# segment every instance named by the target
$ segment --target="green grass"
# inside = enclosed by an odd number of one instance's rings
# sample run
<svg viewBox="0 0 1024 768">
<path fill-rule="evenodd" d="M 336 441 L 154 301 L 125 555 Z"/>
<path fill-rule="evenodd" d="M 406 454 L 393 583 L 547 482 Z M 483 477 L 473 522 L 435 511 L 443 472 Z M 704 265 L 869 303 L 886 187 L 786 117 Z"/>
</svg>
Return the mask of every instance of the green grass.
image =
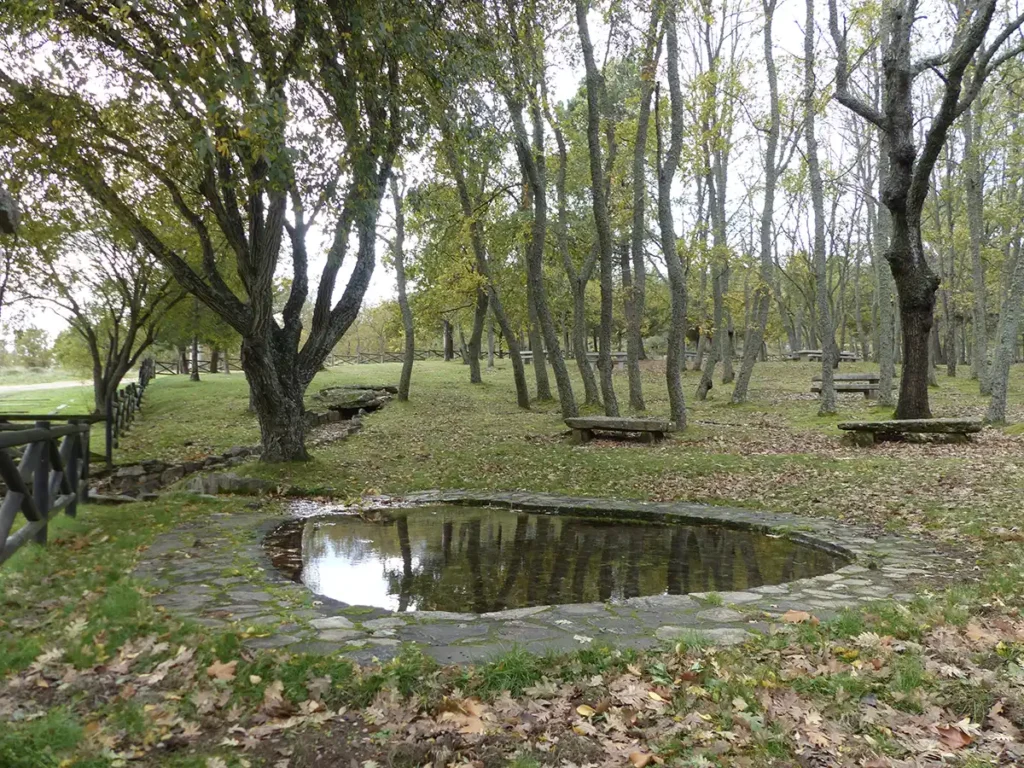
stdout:
<svg viewBox="0 0 1024 768">
<path fill-rule="evenodd" d="M 986 684 L 940 676 L 925 659 L 947 661 L 948 648 L 934 647 L 936 627 L 962 636 L 968 625 L 995 615 L 1015 619 L 1021 609 L 1024 550 L 1008 531 L 1023 529 L 1024 449 L 1015 429 L 987 432 L 973 445 L 948 448 L 908 445 L 850 448 L 839 444 L 836 421 L 885 414 L 859 397 L 841 398 L 839 417 L 819 418 L 808 385 L 817 365 L 769 362 L 756 368 L 748 405 L 729 405 L 730 386 L 717 385 L 706 402 L 688 400 L 690 427 L 661 446 L 602 440 L 580 448 L 568 445 L 557 402 L 535 403 L 528 412 L 516 408 L 507 361 L 484 373 L 484 384 L 470 387 L 465 366 L 433 362 L 415 365 L 411 402 L 395 403 L 366 419 L 364 431 L 344 441 L 315 446 L 309 462 L 286 465 L 245 464 L 232 471 L 268 478 L 293 489 L 351 499 L 374 493 L 400 494 L 428 488 L 527 490 L 602 497 L 671 500 L 753 507 L 877 526 L 926 537 L 980 566 L 974 581 L 922 592 L 908 607 L 882 601 L 817 626 L 807 623 L 735 650 L 716 650 L 698 633 L 660 652 L 583 647 L 571 654 L 539 656 L 518 647 L 474 668 L 443 669 L 411 647 L 387 663 L 361 669 L 340 658 L 244 651 L 240 630 L 214 632 L 154 608 L 145 585 L 129 576 L 139 554 L 161 532 L 206 514 L 246 515 L 246 498 L 202 499 L 182 494 L 124 507 L 81 507 L 78 518 L 57 517 L 47 547 L 28 546 L 0 569 L 0 682 L 26 675 L 39 655 L 59 645 L 69 666 L 86 676 L 110 660 L 127 641 L 153 635 L 169 646 L 150 666 L 173 655 L 181 644 L 193 649 L 198 670 L 216 660 L 239 660 L 229 704 L 202 723 L 212 736 L 192 753 L 162 754 L 160 765 L 205 767 L 229 725 L 213 721 L 232 708 L 252 716 L 275 680 L 294 703 L 306 700 L 312 681 L 331 681 L 323 690 L 324 705 L 363 713 L 391 690 L 430 715 L 452 709 L 452 700 L 472 695 L 492 703 L 506 691 L 517 697 L 538 684 L 573 691 L 569 717 L 580 703 L 597 706 L 612 679 L 625 673 L 672 692 L 672 711 L 679 719 L 696 710 L 706 715 L 709 729 L 754 734 L 747 753 L 753 766 L 789 764 L 794 761 L 793 726 L 770 720 L 761 698 L 786 687 L 839 726 L 852 729 L 861 700 L 878 699 L 909 718 L 937 705 L 981 723 L 996 701 L 1009 701 L 1024 658 L 1024 646 L 1009 642 L 994 650 L 960 652 L 954 663 L 986 669 Z M 159 377 L 146 393 L 143 411 L 115 454 L 118 461 L 195 459 L 258 441 L 258 425 L 248 409 L 244 376 Z M 0 766 L 88 766 L 110 764 L 92 738 L 92 728 L 141 749 L 153 739 L 152 702 L 118 697 L 116 688 L 82 693 L 65 692 L 0 732 Z M 934 415 L 981 415 L 985 405 L 973 381 L 942 378 L 932 394 Z M 344 383 L 395 383 L 399 365 L 342 366 L 319 374 L 307 394 L 310 408 L 319 388 Z M 673 733 L 662 754 L 679 765 L 699 764 L 708 742 Z M 662 376 L 653 362 L 643 376 L 650 414 L 667 413 Z M 902 757 L 904 747 L 889 729 L 867 724 L 857 732 L 872 737 L 877 752 Z M 1011 418 L 1024 420 L 1024 368 L 1017 366 L 1011 380 Z M 374 747 L 367 755 L 386 765 L 391 730 L 364 726 Z M 530 768 L 546 759 L 518 742 L 505 745 L 510 764 Z M 200 719 L 190 691 L 168 692 L 180 698 L 160 699 L 186 720 Z M 864 633 L 890 637 L 900 650 L 886 653 L 857 644 Z M 62 390 L 35 394 L 57 401 L 77 394 Z M 615 375 L 622 405 L 627 402 L 624 375 Z M 698 375 L 687 371 L 685 387 L 690 396 Z M 794 671 L 787 666 L 796 655 L 807 660 Z M 843 368 L 868 371 L 870 363 Z M 30 701 L 31 688 L 16 693 Z"/>
</svg>

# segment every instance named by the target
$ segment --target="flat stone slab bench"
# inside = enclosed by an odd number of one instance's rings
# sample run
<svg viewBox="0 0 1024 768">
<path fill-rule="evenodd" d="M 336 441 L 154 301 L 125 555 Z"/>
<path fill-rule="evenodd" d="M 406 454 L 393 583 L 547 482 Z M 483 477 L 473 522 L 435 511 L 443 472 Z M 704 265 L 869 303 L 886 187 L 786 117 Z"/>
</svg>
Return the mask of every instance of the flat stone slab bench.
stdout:
<svg viewBox="0 0 1024 768">
<path fill-rule="evenodd" d="M 880 380 L 880 374 L 876 373 L 848 373 L 846 374 L 838 373 L 833 375 L 834 382 L 855 382 L 878 383 Z M 821 382 L 822 378 L 819 374 L 812 377 L 812 382 Z"/>
<path fill-rule="evenodd" d="M 572 442 L 577 445 L 585 443 L 593 439 L 593 431 L 630 432 L 640 433 L 642 442 L 657 442 L 663 440 L 666 433 L 673 431 L 674 427 L 672 423 L 663 419 L 653 419 L 595 416 L 593 417 L 577 417 L 567 418 L 564 423 L 572 429 Z"/>
<path fill-rule="evenodd" d="M 908 434 L 939 434 L 966 441 L 970 435 L 981 431 L 984 423 L 979 419 L 935 418 L 928 419 L 891 420 L 868 422 L 844 422 L 837 425 L 839 429 L 847 431 L 853 435 L 857 444 L 870 444 L 878 440 L 892 440 L 899 439 Z"/>
</svg>

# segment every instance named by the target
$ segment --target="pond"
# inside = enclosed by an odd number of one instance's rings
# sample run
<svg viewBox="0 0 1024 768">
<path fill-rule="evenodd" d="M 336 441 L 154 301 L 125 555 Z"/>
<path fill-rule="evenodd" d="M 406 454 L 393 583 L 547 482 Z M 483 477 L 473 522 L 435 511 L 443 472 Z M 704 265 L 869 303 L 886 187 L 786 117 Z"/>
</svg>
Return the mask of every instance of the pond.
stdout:
<svg viewBox="0 0 1024 768">
<path fill-rule="evenodd" d="M 486 612 L 548 604 L 597 602 L 652 595 L 741 590 L 829 573 L 847 563 L 843 557 L 787 538 L 711 524 L 697 525 L 533 513 L 483 507 L 433 506 L 407 509 L 376 510 L 359 515 L 338 514 L 288 521 L 271 532 L 264 543 L 275 566 L 290 579 L 305 584 L 312 592 L 350 605 L 371 606 L 394 611 L 425 611 Z"/>
</svg>

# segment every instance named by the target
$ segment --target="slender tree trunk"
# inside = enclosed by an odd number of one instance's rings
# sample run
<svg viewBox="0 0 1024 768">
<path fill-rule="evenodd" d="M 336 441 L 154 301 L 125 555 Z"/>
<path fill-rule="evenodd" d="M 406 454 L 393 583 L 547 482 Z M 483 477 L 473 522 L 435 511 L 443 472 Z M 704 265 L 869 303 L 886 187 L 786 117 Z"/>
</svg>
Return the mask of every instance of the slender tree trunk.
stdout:
<svg viewBox="0 0 1024 768">
<path fill-rule="evenodd" d="M 813 244 L 819 336 L 822 344 L 822 376 L 819 415 L 835 414 L 836 410 L 836 398 L 832 373 L 838 361 L 838 350 L 836 346 L 829 297 L 826 255 L 824 193 L 818 157 L 818 146 L 815 131 L 816 96 L 815 61 L 815 43 L 814 0 L 806 0 L 806 11 L 804 71 L 805 79 L 804 108 L 804 127 L 808 172 L 814 219 L 814 240 Z"/>
<path fill-rule="evenodd" d="M 211 346 L 210 351 L 210 374 L 219 373 L 220 361 L 220 352 L 219 348 L 215 346 Z"/>
<path fill-rule="evenodd" d="M 490 306 L 505 338 L 513 368 L 513 373 L 519 408 L 530 409 L 529 393 L 518 343 L 490 274 L 488 260 L 479 218 L 475 215 L 475 211 L 466 181 L 464 169 L 451 143 L 453 139 L 449 125 L 444 125 L 446 159 L 454 178 L 464 218 L 469 222 L 470 239 L 476 263 L 477 270 L 486 283 Z"/>
<path fill-rule="evenodd" d="M 404 213 L 404 199 L 398 188 L 394 174 L 389 182 L 395 207 L 395 238 L 393 244 L 393 258 L 396 274 L 398 301 L 403 325 L 404 341 L 403 363 L 398 388 L 398 400 L 402 402 L 408 401 L 412 373 L 415 357 L 415 338 L 412 312 L 407 294 L 404 251 L 405 222 Z"/>
<path fill-rule="evenodd" d="M 588 3 L 584 0 L 575 0 L 575 11 L 586 71 L 586 87 L 588 111 L 587 131 L 593 212 L 596 226 L 599 251 L 601 307 L 600 341 L 598 355 L 598 364 L 602 395 L 606 416 L 618 416 L 619 412 L 612 374 L 611 354 L 611 343 L 613 316 L 613 242 L 604 177 L 604 169 L 600 136 L 601 120 L 601 105 L 603 90 L 602 76 L 596 65 L 587 21 Z"/>
<path fill-rule="evenodd" d="M 732 403 L 737 404 L 746 402 L 749 384 L 757 357 L 763 343 L 769 317 L 773 276 L 772 229 L 774 213 L 774 202 L 778 173 L 776 157 L 780 135 L 781 124 L 777 73 L 773 52 L 773 18 L 777 0 L 763 0 L 762 4 L 764 15 L 763 46 L 769 90 L 770 119 L 767 136 L 765 158 L 765 177 L 762 208 L 759 228 L 760 248 L 760 264 L 759 281 L 754 292 L 753 325 L 746 328 L 740 372 L 732 393 Z"/>
<path fill-rule="evenodd" d="M 670 108 L 670 137 L 668 151 L 662 161 L 662 136 L 660 115 L 656 112 L 658 172 L 658 216 L 661 244 L 669 279 L 671 317 L 668 332 L 666 363 L 666 381 L 669 399 L 671 421 L 681 430 L 686 426 L 685 396 L 682 388 L 681 372 L 685 362 L 686 317 L 687 301 L 686 273 L 679 255 L 671 205 L 671 188 L 682 150 L 684 110 L 683 97 L 680 84 L 677 21 L 677 0 L 668 0 L 665 9 L 666 50 Z M 661 98 L 655 97 L 656 111 Z"/>
<path fill-rule="evenodd" d="M 645 276 L 643 247 L 646 234 L 646 154 L 651 108 L 661 37 L 659 26 L 660 8 L 655 4 L 648 29 L 643 54 L 640 99 L 632 171 L 633 176 L 632 197 L 633 210 L 631 239 L 629 257 L 623 256 L 622 279 L 627 329 L 627 364 L 631 410 L 645 411 L 639 362 L 642 352 L 642 338 L 641 329 L 644 295 L 643 281 Z"/>
<path fill-rule="evenodd" d="M 495 334 L 493 313 L 489 313 L 487 327 L 487 362 L 487 368 L 492 370 L 495 366 Z"/>
<path fill-rule="evenodd" d="M 1007 294 L 999 320 L 997 343 L 990 368 L 991 397 L 986 416 L 987 421 L 998 424 L 1005 423 L 1006 415 L 1010 366 L 1016 355 L 1016 349 L 1024 298 L 1024 256 L 1022 256 L 1022 239 L 1018 236 L 1014 248 L 1011 263 L 1007 265 L 1010 276 Z"/>
<path fill-rule="evenodd" d="M 968 108 L 963 115 L 965 187 L 964 191 L 966 203 L 971 258 L 973 303 L 972 308 L 973 337 L 971 363 L 971 378 L 981 381 L 982 394 L 986 394 L 987 332 L 987 299 L 984 278 L 984 267 L 981 254 L 984 235 L 983 187 L 984 181 L 980 156 L 979 135 L 972 107 Z"/>
<path fill-rule="evenodd" d="M 191 346 L 191 365 L 190 380 L 194 382 L 200 381 L 199 360 L 199 349 L 198 338 L 193 335 Z"/>
</svg>

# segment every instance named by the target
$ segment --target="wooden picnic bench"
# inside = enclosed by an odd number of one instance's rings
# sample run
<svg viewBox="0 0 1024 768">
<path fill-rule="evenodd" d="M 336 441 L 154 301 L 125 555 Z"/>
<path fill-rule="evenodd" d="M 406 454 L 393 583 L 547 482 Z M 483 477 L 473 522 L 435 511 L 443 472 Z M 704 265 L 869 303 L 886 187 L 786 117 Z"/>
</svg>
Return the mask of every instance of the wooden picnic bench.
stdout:
<svg viewBox="0 0 1024 768">
<path fill-rule="evenodd" d="M 566 425 L 572 429 L 572 442 L 576 445 L 584 444 L 592 439 L 594 431 L 621 432 L 632 432 L 639 433 L 641 441 L 651 443 L 662 441 L 666 434 L 674 430 L 674 425 L 666 419 L 608 417 L 604 416 L 595 416 L 591 417 L 573 417 L 565 419 Z"/>
<path fill-rule="evenodd" d="M 943 435 L 952 440 L 959 442 L 968 440 L 970 434 L 981 432 L 983 425 L 982 419 L 970 418 L 934 418 L 924 419 L 890 420 L 867 422 L 844 422 L 837 425 L 840 429 L 848 432 L 856 444 L 869 445 L 879 440 L 898 440 L 910 434 Z"/>
<path fill-rule="evenodd" d="M 853 373 L 849 374 L 833 374 L 835 392 L 840 393 L 863 393 L 866 398 L 874 398 L 878 395 L 880 375 L 876 373 Z M 818 395 L 821 391 L 821 376 L 817 375 L 812 378 L 811 392 Z"/>
<path fill-rule="evenodd" d="M 815 362 L 821 362 L 823 355 L 823 350 L 815 350 L 805 349 L 792 352 L 788 357 L 792 360 L 803 360 Z M 844 351 L 839 352 L 839 362 L 856 362 L 858 358 L 855 353 Z"/>
</svg>

